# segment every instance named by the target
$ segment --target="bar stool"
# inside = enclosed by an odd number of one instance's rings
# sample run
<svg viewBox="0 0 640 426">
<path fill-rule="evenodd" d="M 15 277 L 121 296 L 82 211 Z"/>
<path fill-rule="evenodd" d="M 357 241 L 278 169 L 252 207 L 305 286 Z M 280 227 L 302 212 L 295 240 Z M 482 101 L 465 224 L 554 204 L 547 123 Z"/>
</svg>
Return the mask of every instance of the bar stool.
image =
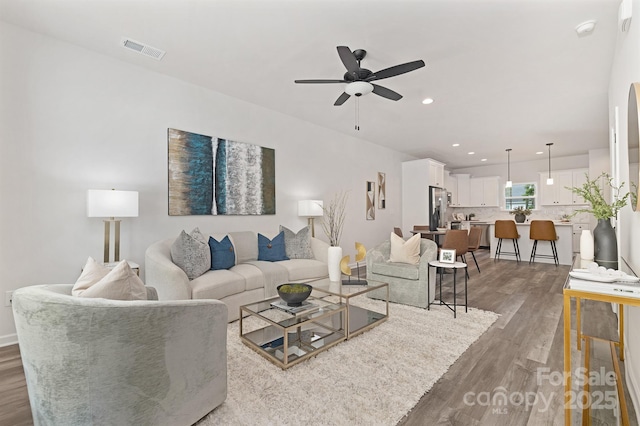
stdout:
<svg viewBox="0 0 640 426">
<path fill-rule="evenodd" d="M 515 255 L 517 262 L 521 260 L 518 240 L 520 237 L 515 222 L 512 220 L 496 220 L 495 225 L 494 235 L 498 240 L 494 259 L 499 259 L 500 254 Z M 511 239 L 514 247 L 514 252 L 502 252 L 502 239 Z"/>
<path fill-rule="evenodd" d="M 559 260 L 555 242 L 558 238 L 553 221 L 547 220 L 533 220 L 530 224 L 530 239 L 534 240 L 531 254 L 529 262 L 530 263 L 535 261 L 537 245 L 538 241 L 549 241 L 551 245 L 552 255 L 547 255 L 537 254 L 538 257 L 550 258 L 554 259 L 555 266 L 559 266 Z"/>
</svg>

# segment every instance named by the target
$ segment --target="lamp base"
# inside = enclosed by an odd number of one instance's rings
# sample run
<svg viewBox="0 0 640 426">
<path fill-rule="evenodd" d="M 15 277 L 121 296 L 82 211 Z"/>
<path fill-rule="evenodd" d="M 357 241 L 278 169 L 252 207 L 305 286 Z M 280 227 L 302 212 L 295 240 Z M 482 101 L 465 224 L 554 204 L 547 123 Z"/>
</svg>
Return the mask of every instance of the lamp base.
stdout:
<svg viewBox="0 0 640 426">
<path fill-rule="evenodd" d="M 112 218 L 110 219 L 105 219 L 104 222 L 105 226 L 104 231 L 104 263 L 110 263 L 110 235 L 111 237 L 110 226 L 111 222 L 114 222 L 114 262 L 119 262 L 120 258 L 120 224 L 121 220 Z"/>
</svg>

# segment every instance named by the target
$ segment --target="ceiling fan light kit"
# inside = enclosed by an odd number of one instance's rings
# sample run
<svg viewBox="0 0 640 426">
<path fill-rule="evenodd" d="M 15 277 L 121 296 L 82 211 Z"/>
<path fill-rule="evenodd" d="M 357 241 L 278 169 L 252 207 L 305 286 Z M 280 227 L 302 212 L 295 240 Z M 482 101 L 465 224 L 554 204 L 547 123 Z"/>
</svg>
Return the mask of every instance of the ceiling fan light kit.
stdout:
<svg viewBox="0 0 640 426">
<path fill-rule="evenodd" d="M 374 90 L 374 86 L 370 83 L 361 81 L 358 81 L 347 84 L 345 92 L 350 95 L 361 96 L 370 93 Z"/>
</svg>

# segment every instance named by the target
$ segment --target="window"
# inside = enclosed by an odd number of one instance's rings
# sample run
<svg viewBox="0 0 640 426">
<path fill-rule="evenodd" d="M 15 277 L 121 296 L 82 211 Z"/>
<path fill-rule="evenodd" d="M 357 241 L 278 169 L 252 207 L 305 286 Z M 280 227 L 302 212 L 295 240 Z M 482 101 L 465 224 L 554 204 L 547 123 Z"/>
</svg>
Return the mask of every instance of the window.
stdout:
<svg viewBox="0 0 640 426">
<path fill-rule="evenodd" d="M 514 183 L 511 188 L 505 188 L 505 209 L 512 210 L 517 207 L 521 207 L 529 209 L 536 209 L 536 183 Z"/>
</svg>

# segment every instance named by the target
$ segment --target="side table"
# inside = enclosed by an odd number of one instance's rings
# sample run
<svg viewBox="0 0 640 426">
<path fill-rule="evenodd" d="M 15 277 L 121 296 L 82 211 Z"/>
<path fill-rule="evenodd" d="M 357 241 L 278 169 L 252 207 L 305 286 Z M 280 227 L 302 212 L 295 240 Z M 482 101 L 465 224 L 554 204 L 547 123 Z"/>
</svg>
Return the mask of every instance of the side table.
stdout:
<svg viewBox="0 0 640 426">
<path fill-rule="evenodd" d="M 440 268 L 439 271 L 440 280 L 439 285 L 439 305 L 447 306 L 454 314 L 454 318 L 456 318 L 457 296 L 456 288 L 457 274 L 458 269 L 464 269 L 464 293 L 465 301 L 464 305 L 466 313 L 468 311 L 467 294 L 467 264 L 462 262 L 446 263 L 438 261 L 429 261 L 428 276 L 428 295 L 430 292 L 430 279 L 431 267 Z M 450 304 L 442 300 L 442 287 L 443 273 L 445 268 L 448 269 L 452 269 L 453 273 L 453 304 Z M 430 305 L 436 303 L 429 301 L 427 308 L 430 309 Z"/>
<path fill-rule="evenodd" d="M 130 261 L 126 260 L 132 270 L 139 276 L 140 274 L 140 267 L 137 263 Z M 102 263 L 106 268 L 112 269 L 116 267 L 120 262 L 112 262 L 108 263 Z"/>
</svg>

